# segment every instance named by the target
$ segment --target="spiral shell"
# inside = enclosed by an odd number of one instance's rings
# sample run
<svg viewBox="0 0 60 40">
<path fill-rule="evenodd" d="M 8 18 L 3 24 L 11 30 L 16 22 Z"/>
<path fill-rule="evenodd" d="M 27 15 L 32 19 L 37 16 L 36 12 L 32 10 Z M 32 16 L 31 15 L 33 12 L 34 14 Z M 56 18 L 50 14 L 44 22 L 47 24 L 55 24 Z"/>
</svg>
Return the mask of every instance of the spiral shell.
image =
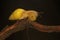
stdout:
<svg viewBox="0 0 60 40">
<path fill-rule="evenodd" d="M 34 21 L 35 21 L 38 15 L 38 13 L 37 12 L 33 10 L 29 10 L 28 12 L 27 10 L 28 18 L 29 20 Z"/>
</svg>

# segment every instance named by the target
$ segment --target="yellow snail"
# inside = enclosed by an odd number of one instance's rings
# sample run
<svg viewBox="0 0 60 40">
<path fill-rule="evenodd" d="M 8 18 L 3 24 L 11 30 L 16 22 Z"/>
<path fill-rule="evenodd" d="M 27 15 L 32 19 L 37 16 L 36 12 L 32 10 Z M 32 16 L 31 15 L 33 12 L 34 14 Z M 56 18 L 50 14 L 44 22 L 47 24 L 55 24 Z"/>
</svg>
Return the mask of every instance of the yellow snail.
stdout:
<svg viewBox="0 0 60 40">
<path fill-rule="evenodd" d="M 17 9 L 13 12 L 9 18 L 9 20 L 19 20 L 27 18 L 31 21 L 35 21 L 38 15 L 36 11 L 30 10 L 25 10 L 20 8 L 18 9 Z"/>
</svg>

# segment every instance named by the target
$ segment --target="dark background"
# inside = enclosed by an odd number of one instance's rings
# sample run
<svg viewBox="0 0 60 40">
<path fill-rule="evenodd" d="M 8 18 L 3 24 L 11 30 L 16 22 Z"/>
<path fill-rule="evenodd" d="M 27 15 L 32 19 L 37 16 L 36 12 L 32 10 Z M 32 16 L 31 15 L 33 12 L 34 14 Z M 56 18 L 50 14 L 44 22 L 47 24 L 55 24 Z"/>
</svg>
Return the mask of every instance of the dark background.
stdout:
<svg viewBox="0 0 60 40">
<path fill-rule="evenodd" d="M 40 15 L 36 21 L 44 25 L 60 25 L 60 13 L 59 8 L 60 10 L 59 4 L 59 0 L 1 0 L 0 3 L 0 30 L 3 29 L 6 25 L 10 25 L 15 22 L 13 20 L 12 22 L 8 20 L 9 17 L 12 12 L 17 8 L 23 8 L 27 10 L 31 10 L 29 9 L 35 10 L 39 12 L 43 12 L 45 13 L 41 14 L 42 17 L 40 19 Z M 49 37 L 54 38 L 56 37 L 57 40 L 59 39 L 59 37 L 60 33 L 47 33 L 43 35 L 48 35 Z M 50 35 L 51 36 L 49 36 L 49 35 Z"/>
</svg>

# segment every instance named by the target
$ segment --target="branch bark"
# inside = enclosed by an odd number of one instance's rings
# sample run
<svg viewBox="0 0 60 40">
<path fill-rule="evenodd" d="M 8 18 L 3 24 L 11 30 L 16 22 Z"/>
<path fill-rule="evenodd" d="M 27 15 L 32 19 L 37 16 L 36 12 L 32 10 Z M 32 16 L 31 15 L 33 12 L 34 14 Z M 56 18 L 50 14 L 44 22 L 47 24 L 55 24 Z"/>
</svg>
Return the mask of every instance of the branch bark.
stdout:
<svg viewBox="0 0 60 40">
<path fill-rule="evenodd" d="M 12 34 L 19 31 L 26 29 L 26 25 L 29 25 L 30 24 L 34 26 L 30 28 L 34 28 L 39 31 L 46 32 L 60 32 L 60 26 L 49 26 L 40 24 L 36 22 L 30 22 L 27 20 L 21 20 L 23 21 L 18 21 L 14 24 L 10 26 L 6 26 L 0 33 L 0 40 L 4 40 Z"/>
<path fill-rule="evenodd" d="M 60 32 L 60 25 L 58 26 L 49 26 L 40 24 L 36 22 L 32 22 L 33 27 L 38 30 L 44 32 Z"/>
<path fill-rule="evenodd" d="M 6 26 L 0 33 L 0 40 L 4 40 L 12 34 L 14 33 L 25 29 L 26 21 L 27 20 L 22 20 L 21 22 L 20 20 L 18 21 L 14 24 L 10 26 Z"/>
</svg>

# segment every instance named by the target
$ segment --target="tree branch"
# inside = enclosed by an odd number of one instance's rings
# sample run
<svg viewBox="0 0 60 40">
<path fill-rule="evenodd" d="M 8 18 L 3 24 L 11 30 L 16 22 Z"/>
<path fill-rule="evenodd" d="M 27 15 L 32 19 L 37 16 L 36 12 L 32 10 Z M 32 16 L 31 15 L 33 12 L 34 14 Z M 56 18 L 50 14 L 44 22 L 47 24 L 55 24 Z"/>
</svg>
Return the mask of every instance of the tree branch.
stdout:
<svg viewBox="0 0 60 40">
<path fill-rule="evenodd" d="M 49 26 L 40 24 L 36 22 L 33 22 L 32 24 L 34 27 L 36 29 L 43 32 L 60 32 L 60 26 Z"/>
</svg>

